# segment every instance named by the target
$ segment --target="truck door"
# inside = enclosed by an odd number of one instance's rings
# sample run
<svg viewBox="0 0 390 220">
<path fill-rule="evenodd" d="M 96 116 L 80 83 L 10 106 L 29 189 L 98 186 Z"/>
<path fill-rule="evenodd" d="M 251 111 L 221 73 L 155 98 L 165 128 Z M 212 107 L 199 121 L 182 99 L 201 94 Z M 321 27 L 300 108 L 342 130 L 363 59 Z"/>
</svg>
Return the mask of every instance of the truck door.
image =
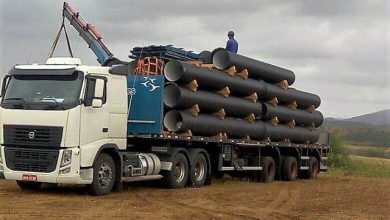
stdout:
<svg viewBox="0 0 390 220">
<path fill-rule="evenodd" d="M 80 139 L 80 145 L 88 144 L 89 143 L 108 138 L 109 120 L 109 111 L 107 95 L 107 78 L 102 76 L 88 75 L 86 77 L 86 83 L 84 96 L 83 101 L 84 103 L 81 108 Z M 96 97 L 97 89 L 103 89 L 101 97 Z"/>
</svg>

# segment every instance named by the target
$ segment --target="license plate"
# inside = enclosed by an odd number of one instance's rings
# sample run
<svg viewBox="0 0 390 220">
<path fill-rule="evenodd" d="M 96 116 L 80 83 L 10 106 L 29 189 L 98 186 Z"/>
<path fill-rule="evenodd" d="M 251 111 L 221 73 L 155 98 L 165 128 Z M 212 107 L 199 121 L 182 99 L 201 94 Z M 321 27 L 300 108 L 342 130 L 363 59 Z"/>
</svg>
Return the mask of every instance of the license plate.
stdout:
<svg viewBox="0 0 390 220">
<path fill-rule="evenodd" d="M 29 175 L 25 174 L 22 176 L 22 180 L 25 181 L 37 181 L 37 176 L 35 175 Z"/>
</svg>

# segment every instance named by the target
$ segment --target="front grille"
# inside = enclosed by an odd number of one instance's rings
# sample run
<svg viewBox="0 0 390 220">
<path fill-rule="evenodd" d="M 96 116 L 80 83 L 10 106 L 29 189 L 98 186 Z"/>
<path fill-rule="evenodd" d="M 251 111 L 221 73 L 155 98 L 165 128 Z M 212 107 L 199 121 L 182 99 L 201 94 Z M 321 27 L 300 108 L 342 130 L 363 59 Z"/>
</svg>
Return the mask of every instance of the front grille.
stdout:
<svg viewBox="0 0 390 220">
<path fill-rule="evenodd" d="M 59 150 L 52 150 L 34 149 L 18 148 L 14 148 L 6 147 L 5 150 L 6 166 L 10 169 L 16 171 L 40 172 L 47 173 L 53 172 L 55 170 L 58 159 L 59 154 Z"/>
<path fill-rule="evenodd" d="M 28 146 L 51 147 L 59 147 L 61 143 L 63 127 L 43 126 L 36 126 L 14 125 L 4 125 L 4 144 L 10 146 L 8 145 L 21 146 Z"/>
</svg>

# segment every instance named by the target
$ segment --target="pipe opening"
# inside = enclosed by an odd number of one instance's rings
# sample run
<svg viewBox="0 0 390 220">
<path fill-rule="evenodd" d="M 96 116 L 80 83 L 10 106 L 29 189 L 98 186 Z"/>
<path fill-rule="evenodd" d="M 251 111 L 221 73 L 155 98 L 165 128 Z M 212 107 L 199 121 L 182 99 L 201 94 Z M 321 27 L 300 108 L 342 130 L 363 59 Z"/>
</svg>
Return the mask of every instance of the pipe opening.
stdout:
<svg viewBox="0 0 390 220">
<path fill-rule="evenodd" d="M 181 96 L 181 92 L 179 87 L 176 85 L 171 84 L 171 85 L 166 86 L 164 90 L 164 96 L 163 94 L 164 99 L 164 103 L 169 107 L 174 107 L 177 105 L 178 101 Z"/>
<path fill-rule="evenodd" d="M 222 49 L 215 52 L 212 58 L 213 62 L 214 65 L 219 69 L 225 70 L 226 69 L 229 67 L 230 59 L 229 52 L 223 49 Z"/>
<path fill-rule="evenodd" d="M 180 62 L 175 60 L 172 60 L 167 63 L 164 68 L 164 74 L 166 79 L 168 79 L 168 81 L 175 82 L 179 80 L 180 80 L 181 77 L 183 72 L 184 72 L 184 69 Z"/>
<path fill-rule="evenodd" d="M 182 128 L 183 124 L 183 119 L 180 112 L 175 110 L 172 110 L 167 113 L 164 118 L 164 125 L 169 131 L 173 131 L 174 132 L 178 131 Z"/>
</svg>

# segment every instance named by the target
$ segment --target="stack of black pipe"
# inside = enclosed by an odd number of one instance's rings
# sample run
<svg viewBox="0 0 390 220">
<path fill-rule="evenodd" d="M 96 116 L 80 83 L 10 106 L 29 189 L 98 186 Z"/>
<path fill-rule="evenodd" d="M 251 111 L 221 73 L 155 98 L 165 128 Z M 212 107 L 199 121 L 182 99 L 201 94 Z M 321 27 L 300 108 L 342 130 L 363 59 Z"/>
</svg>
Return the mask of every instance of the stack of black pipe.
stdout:
<svg viewBox="0 0 390 220">
<path fill-rule="evenodd" d="M 189 63 L 184 61 L 174 60 L 168 62 L 163 71 L 168 82 L 164 91 L 164 104 L 169 109 L 164 118 L 164 126 L 170 131 L 179 133 L 191 131 L 192 135 L 213 136 L 220 136 L 232 138 L 248 138 L 253 140 L 282 141 L 297 143 L 314 143 L 318 140 L 319 134 L 315 128 L 320 126 L 323 121 L 323 115 L 315 109 L 320 105 L 320 98 L 316 95 L 288 87 L 295 82 L 295 76 L 292 71 L 256 60 L 237 54 L 231 53 L 219 47 L 212 52 L 202 52 L 199 57 L 205 62 L 214 64 Z"/>
</svg>

